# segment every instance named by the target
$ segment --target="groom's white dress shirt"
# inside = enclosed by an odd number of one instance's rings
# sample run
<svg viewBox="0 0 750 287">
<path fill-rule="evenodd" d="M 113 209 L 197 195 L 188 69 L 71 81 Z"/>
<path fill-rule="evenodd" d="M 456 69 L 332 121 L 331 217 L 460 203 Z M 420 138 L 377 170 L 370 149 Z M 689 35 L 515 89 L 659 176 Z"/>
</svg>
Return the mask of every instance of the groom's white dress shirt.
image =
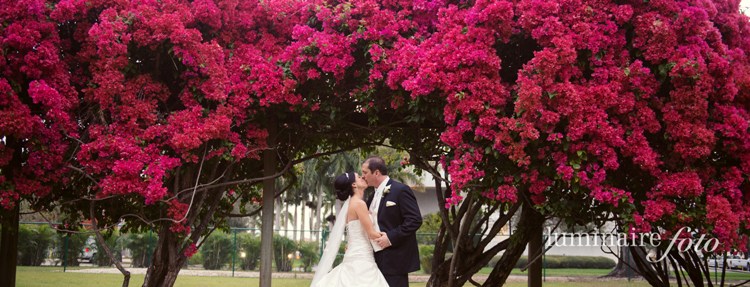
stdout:
<svg viewBox="0 0 750 287">
<path fill-rule="evenodd" d="M 383 197 L 383 193 L 390 179 L 387 175 L 381 184 L 376 188 L 373 199 L 370 205 L 370 211 L 373 216 L 374 227 L 377 232 L 381 231 L 379 227 L 378 220 L 378 216 L 379 206 Z M 371 240 L 375 252 L 382 250 L 382 248 L 373 240 Z"/>
</svg>

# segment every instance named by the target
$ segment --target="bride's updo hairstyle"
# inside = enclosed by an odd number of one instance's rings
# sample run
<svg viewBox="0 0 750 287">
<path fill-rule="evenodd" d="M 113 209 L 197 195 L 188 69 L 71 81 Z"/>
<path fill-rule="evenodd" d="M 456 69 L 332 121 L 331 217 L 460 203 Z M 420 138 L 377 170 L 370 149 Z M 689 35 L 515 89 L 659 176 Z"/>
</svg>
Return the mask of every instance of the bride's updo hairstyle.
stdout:
<svg viewBox="0 0 750 287">
<path fill-rule="evenodd" d="M 336 177 L 334 181 L 334 187 L 336 196 L 339 200 L 344 201 L 348 199 L 353 193 L 352 185 L 355 181 L 356 174 L 348 172 Z"/>
</svg>

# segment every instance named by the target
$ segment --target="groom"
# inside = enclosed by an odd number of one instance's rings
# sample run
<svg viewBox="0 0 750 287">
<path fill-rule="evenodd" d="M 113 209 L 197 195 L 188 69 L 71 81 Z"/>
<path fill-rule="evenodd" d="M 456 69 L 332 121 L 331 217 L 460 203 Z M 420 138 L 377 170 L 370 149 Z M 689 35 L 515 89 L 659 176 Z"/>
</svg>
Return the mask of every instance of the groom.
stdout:
<svg viewBox="0 0 750 287">
<path fill-rule="evenodd" d="M 375 259 L 379 269 L 383 274 L 390 287 L 408 287 L 408 273 L 419 270 L 420 266 L 417 242 L 415 233 L 422 223 L 422 219 L 417 202 L 412 190 L 407 186 L 388 177 L 388 171 L 384 161 L 381 157 L 371 156 L 362 165 L 362 176 L 368 185 L 375 188 L 375 192 L 373 198 L 367 202 L 371 213 L 377 218 L 374 223 L 383 236 L 374 240 L 383 249 L 375 252 Z"/>
</svg>

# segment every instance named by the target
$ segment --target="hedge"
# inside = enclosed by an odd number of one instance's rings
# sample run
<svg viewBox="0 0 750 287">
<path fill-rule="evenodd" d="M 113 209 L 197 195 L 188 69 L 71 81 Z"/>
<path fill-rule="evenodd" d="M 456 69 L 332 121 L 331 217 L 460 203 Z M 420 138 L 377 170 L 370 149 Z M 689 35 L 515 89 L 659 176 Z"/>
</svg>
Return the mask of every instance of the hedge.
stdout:
<svg viewBox="0 0 750 287">
<path fill-rule="evenodd" d="M 21 266 L 40 266 L 47 257 L 48 250 L 55 244 L 55 231 L 47 225 L 30 226 L 24 225 L 20 225 L 18 235 L 18 253 L 17 264 Z"/>
<path fill-rule="evenodd" d="M 223 232 L 215 231 L 205 239 L 200 248 L 200 252 L 202 256 L 204 269 L 209 270 L 217 270 L 222 269 L 225 265 L 231 261 L 232 252 L 234 252 L 234 248 L 232 240 L 229 235 Z"/>
<path fill-rule="evenodd" d="M 432 245 L 420 245 L 419 248 L 420 262 L 422 270 L 427 274 L 431 274 L 433 254 L 434 254 L 434 246 Z"/>
<path fill-rule="evenodd" d="M 292 261 L 288 258 L 288 254 L 293 253 L 297 250 L 296 243 L 292 240 L 286 237 L 274 233 L 273 239 L 274 257 L 274 261 L 276 265 L 276 270 L 280 272 L 288 272 L 292 270 Z"/>
<path fill-rule="evenodd" d="M 301 242 L 298 247 L 300 254 L 301 263 L 303 268 L 304 272 L 311 272 L 314 265 L 316 265 L 319 260 L 319 248 L 317 242 Z"/>
<path fill-rule="evenodd" d="M 237 233 L 238 248 L 240 253 L 245 252 L 245 258 L 239 258 L 240 262 L 240 268 L 243 270 L 256 270 L 260 256 L 260 238 L 251 234 L 245 233 Z"/>
<path fill-rule="evenodd" d="M 124 246 L 130 250 L 132 258 L 131 266 L 136 268 L 145 267 L 149 267 L 151 264 L 153 253 L 158 239 L 155 233 L 151 232 L 145 233 L 136 233 L 126 234 L 127 238 L 124 243 Z"/>
<path fill-rule="evenodd" d="M 590 256 L 571 256 L 549 255 L 544 257 L 544 267 L 547 268 L 557 269 L 564 268 L 587 269 L 610 269 L 616 267 L 616 262 L 610 258 Z M 521 268 L 526 267 L 528 260 L 527 256 L 522 256 L 516 263 L 515 268 Z M 487 267 L 494 267 L 501 256 L 496 256 L 488 263 Z"/>
<path fill-rule="evenodd" d="M 61 263 L 64 257 L 66 266 L 79 266 L 79 262 L 78 259 L 86 243 L 86 241 L 90 235 L 83 230 L 79 230 L 79 233 L 57 233 L 56 240 L 55 257 L 59 259 Z"/>
<path fill-rule="evenodd" d="M 102 234 L 106 243 L 110 250 L 118 261 L 122 262 L 122 251 L 123 247 L 127 240 L 127 237 L 123 236 L 117 231 L 113 231 Z M 106 253 L 103 247 L 96 240 L 96 252 L 94 255 L 94 263 L 100 266 L 110 266 L 114 264 L 114 262 Z"/>
</svg>

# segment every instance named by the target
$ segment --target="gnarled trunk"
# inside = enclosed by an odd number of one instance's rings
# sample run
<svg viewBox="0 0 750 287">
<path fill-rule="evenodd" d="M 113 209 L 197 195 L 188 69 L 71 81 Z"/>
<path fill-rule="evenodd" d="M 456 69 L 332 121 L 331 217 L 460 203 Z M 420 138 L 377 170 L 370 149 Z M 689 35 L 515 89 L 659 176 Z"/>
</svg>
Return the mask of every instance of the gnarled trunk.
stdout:
<svg viewBox="0 0 750 287">
<path fill-rule="evenodd" d="M 657 263 L 652 263 L 647 260 L 646 251 L 643 247 L 637 246 L 629 246 L 629 254 L 633 259 L 640 275 L 652 286 L 666 287 L 671 285 L 671 280 L 676 281 L 678 286 L 683 286 L 683 285 L 700 287 L 707 286 L 725 286 L 726 264 L 726 260 L 718 274 L 712 274 L 705 259 L 700 257 L 692 248 L 683 253 L 673 249 L 668 251 L 667 257 Z M 661 258 L 665 250 L 659 249 L 656 254 L 656 258 Z"/>
<path fill-rule="evenodd" d="M 621 277 L 625 278 L 640 277 L 639 271 L 635 269 L 636 264 L 633 257 L 630 253 L 629 247 L 623 246 L 619 248 L 620 252 L 620 256 L 618 257 L 618 261 L 616 267 L 605 277 Z M 642 253 L 644 251 L 639 251 Z M 641 256 L 646 256 L 642 254 Z"/>
<path fill-rule="evenodd" d="M 169 224 L 163 224 L 159 232 L 159 238 L 152 262 L 152 264 L 148 269 L 144 280 L 143 287 L 169 287 L 173 286 L 186 258 L 178 249 L 181 245 L 177 236 L 169 230 Z"/>
<path fill-rule="evenodd" d="M 524 208 L 519 225 L 519 231 L 514 233 L 510 238 L 491 246 L 490 244 L 521 206 L 521 201 L 512 205 L 495 201 L 489 201 L 476 194 L 470 193 L 458 209 L 449 210 L 441 208 L 441 213 L 444 223 L 439 232 L 435 244 L 432 273 L 426 286 L 461 286 L 470 281 L 476 285 L 472 278 L 482 267 L 486 266 L 495 255 L 504 250 L 504 254 L 483 286 L 501 286 L 508 276 L 515 263 L 524 251 L 529 240 L 529 229 L 534 228 L 541 230 L 544 218 L 531 207 Z M 443 191 L 439 180 L 436 184 L 439 206 L 444 206 L 444 200 L 450 193 L 449 189 Z M 500 217 L 494 222 L 490 221 L 491 215 L 499 213 Z M 454 263 L 452 257 L 448 258 L 448 253 L 459 254 Z"/>
<path fill-rule="evenodd" d="M 19 208 L 17 203 L 16 207 L 11 210 L 7 210 L 0 208 L 3 212 L 0 216 L 1 223 L 0 248 L 0 267 L 0 286 L 15 286 L 18 245 L 19 215 Z"/>
<path fill-rule="evenodd" d="M 482 286 L 502 286 L 507 279 L 518 260 L 521 256 L 532 236 L 541 232 L 544 221 L 544 217 L 527 204 L 522 207 L 521 217 L 515 230 L 509 239 L 509 243 L 505 251 L 500 259 L 494 267 L 487 279 Z"/>
</svg>

